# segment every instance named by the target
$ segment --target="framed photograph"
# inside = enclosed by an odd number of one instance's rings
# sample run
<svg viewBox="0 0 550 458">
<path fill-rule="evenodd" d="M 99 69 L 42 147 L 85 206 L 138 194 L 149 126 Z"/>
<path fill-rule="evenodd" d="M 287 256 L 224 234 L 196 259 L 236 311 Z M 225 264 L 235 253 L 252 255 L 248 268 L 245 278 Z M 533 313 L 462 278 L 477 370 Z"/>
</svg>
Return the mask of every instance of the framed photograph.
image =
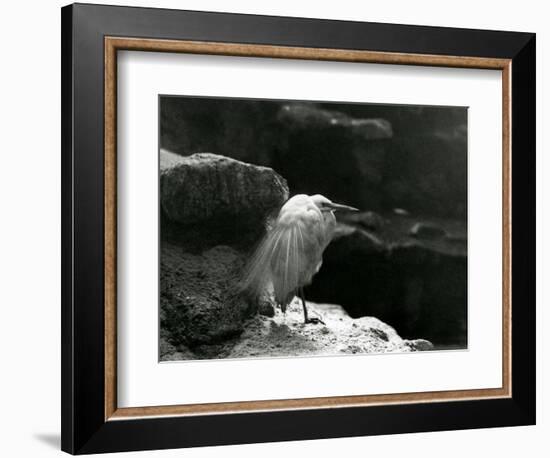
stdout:
<svg viewBox="0 0 550 458">
<path fill-rule="evenodd" d="M 62 449 L 77 454 L 535 424 L 535 34 L 76 4 L 62 10 Z"/>
</svg>

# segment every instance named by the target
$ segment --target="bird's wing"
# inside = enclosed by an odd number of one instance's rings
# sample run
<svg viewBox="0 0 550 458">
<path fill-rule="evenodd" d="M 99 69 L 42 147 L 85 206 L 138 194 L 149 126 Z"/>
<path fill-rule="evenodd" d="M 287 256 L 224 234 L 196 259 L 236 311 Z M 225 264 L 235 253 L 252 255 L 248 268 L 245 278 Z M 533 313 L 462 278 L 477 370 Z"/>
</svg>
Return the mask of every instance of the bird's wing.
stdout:
<svg viewBox="0 0 550 458">
<path fill-rule="evenodd" d="M 289 224 L 278 224 L 266 235 L 252 255 L 245 270 L 245 274 L 240 286 L 256 294 L 261 294 L 271 282 L 275 298 L 284 311 L 287 305 L 292 299 L 296 290 L 311 281 L 311 277 L 315 272 L 320 259 L 319 242 L 309 226 L 299 219 Z"/>
</svg>

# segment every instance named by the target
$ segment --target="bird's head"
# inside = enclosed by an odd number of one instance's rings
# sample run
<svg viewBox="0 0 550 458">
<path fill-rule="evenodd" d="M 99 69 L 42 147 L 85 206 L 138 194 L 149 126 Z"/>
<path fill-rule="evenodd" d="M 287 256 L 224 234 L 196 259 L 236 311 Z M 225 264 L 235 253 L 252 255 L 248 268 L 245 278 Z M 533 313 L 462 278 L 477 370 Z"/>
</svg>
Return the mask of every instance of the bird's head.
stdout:
<svg viewBox="0 0 550 458">
<path fill-rule="evenodd" d="M 310 196 L 316 206 L 318 207 L 321 212 L 325 212 L 342 210 L 347 211 L 359 211 L 358 209 L 350 206 L 334 203 L 327 198 L 319 194 L 315 194 L 317 195 Z"/>
</svg>

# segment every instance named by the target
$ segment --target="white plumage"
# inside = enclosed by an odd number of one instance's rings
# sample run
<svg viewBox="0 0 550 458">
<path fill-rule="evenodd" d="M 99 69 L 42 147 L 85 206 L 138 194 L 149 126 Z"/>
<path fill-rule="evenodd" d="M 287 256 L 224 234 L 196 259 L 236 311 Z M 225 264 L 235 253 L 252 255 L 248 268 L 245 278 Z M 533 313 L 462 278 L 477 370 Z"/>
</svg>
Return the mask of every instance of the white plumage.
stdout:
<svg viewBox="0 0 550 458">
<path fill-rule="evenodd" d="M 304 194 L 294 196 L 286 202 L 280 210 L 276 220 L 251 257 L 248 263 L 242 283 L 242 287 L 258 295 L 271 286 L 275 300 L 284 312 L 296 294 L 299 294 L 302 300 L 306 322 L 315 320 L 308 320 L 302 287 L 311 283 L 313 277 L 320 269 L 322 262 L 322 254 L 332 238 L 336 224 L 333 210 L 357 210 L 351 207 L 333 203 L 322 195 L 309 196 Z"/>
</svg>

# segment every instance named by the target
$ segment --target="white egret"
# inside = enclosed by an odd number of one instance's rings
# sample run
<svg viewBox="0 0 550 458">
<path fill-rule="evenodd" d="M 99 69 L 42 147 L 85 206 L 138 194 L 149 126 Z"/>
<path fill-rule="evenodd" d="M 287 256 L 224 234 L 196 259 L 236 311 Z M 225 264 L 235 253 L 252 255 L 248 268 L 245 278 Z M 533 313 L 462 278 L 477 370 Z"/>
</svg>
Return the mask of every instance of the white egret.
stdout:
<svg viewBox="0 0 550 458">
<path fill-rule="evenodd" d="M 319 270 L 322 264 L 322 254 L 332 238 L 336 225 L 334 211 L 338 210 L 357 211 L 357 209 L 346 205 L 336 204 L 320 194 L 311 196 L 300 194 L 292 197 L 283 205 L 273 226 L 267 233 L 253 254 L 247 266 L 241 286 L 258 296 L 271 286 L 276 302 L 284 313 L 288 305 L 296 295 L 301 299 L 305 323 L 322 323 L 321 319 L 308 317 L 303 287 L 311 283 L 313 277 Z"/>
</svg>

